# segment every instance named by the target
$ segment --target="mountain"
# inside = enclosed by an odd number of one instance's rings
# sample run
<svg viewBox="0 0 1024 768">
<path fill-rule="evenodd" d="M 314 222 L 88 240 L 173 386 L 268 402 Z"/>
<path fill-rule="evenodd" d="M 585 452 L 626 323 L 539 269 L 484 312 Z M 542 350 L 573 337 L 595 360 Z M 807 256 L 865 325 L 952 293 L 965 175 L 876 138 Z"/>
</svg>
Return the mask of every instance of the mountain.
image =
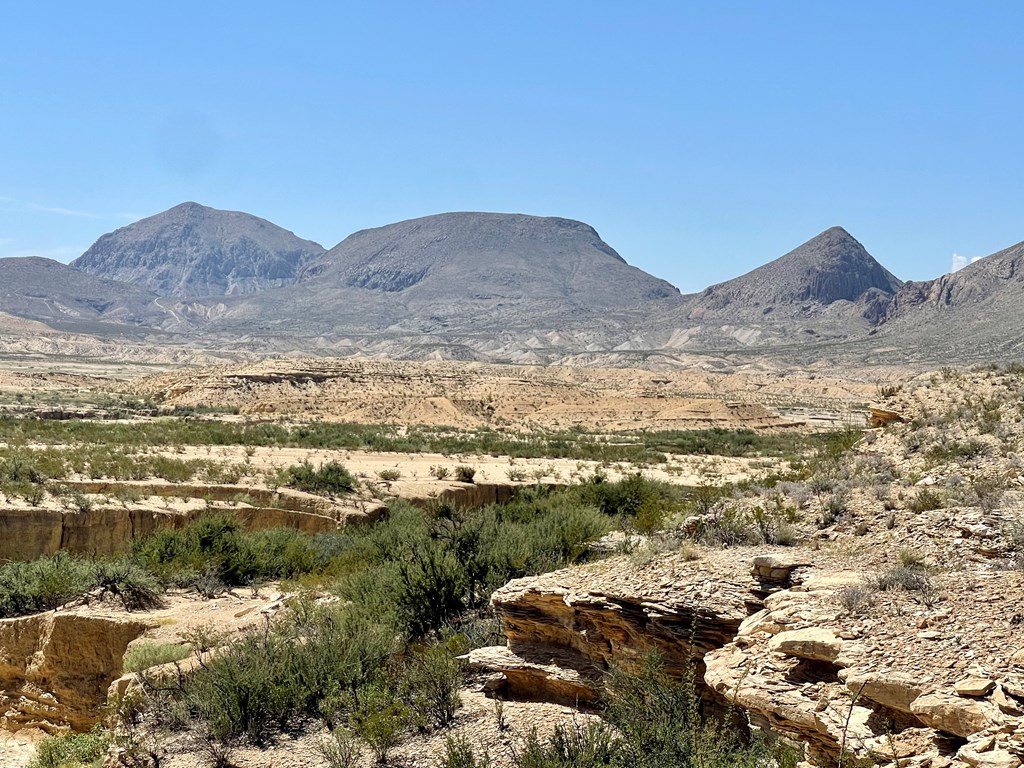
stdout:
<svg viewBox="0 0 1024 768">
<path fill-rule="evenodd" d="M 589 225 L 567 219 L 492 213 L 446 213 L 357 232 L 303 268 L 295 285 L 242 298 L 229 304 L 216 322 L 217 331 L 278 334 L 287 326 L 290 333 L 307 337 L 330 337 L 369 334 L 405 337 L 418 344 L 426 333 L 450 340 L 464 334 L 474 339 L 471 344 L 487 346 L 493 339 L 514 337 L 521 349 L 529 339 L 534 346 L 547 346 L 544 336 L 581 328 L 592 339 L 608 340 L 625 326 L 631 327 L 653 307 L 678 305 L 680 293 L 670 284 L 627 264 Z"/>
<path fill-rule="evenodd" d="M 45 323 L 56 329 L 86 332 L 117 332 L 142 326 L 159 325 L 168 319 L 168 312 L 156 302 L 157 296 L 138 287 L 90 275 L 53 260 L 36 257 L 0 259 L 0 312 Z"/>
<path fill-rule="evenodd" d="M 803 315 L 812 307 L 816 310 L 833 304 L 838 301 L 857 302 L 876 291 L 890 297 L 903 284 L 872 257 L 860 243 L 841 227 L 832 227 L 779 258 L 744 275 L 710 287 L 701 292 L 693 303 L 691 313 L 703 317 L 716 314 L 758 314 L 768 307 L 772 312 L 786 308 L 798 307 Z"/>
<path fill-rule="evenodd" d="M 263 219 L 241 212 L 216 210 L 189 201 L 168 210 L 104 235 L 80 257 L 71 263 L 73 267 L 93 275 L 130 283 L 162 296 L 189 297 L 222 296 L 251 293 L 291 283 L 306 262 L 324 253 L 323 246 L 304 239 Z"/>
<path fill-rule="evenodd" d="M 1014 358 L 1019 360 L 1024 353 L 1024 256 L 1024 241 L 974 262 L 960 270 L 929 281 L 908 282 L 897 292 L 888 310 L 881 330 L 884 341 L 899 343 L 912 356 L 927 355 L 931 358 L 981 360 Z"/>
<path fill-rule="evenodd" d="M 499 303 L 504 301 L 541 302 L 555 300 L 591 309 L 618 309 L 678 296 L 677 288 L 630 265 L 587 224 L 569 219 L 498 213 L 444 213 L 357 232 L 305 267 L 300 276 L 301 283 L 311 281 L 389 295 L 405 305 L 460 302 Z"/>
<path fill-rule="evenodd" d="M 862 244 L 841 227 L 832 227 L 782 256 L 741 276 L 709 287 L 699 293 L 685 296 L 681 309 L 661 321 L 673 329 L 665 345 L 678 349 L 756 347 L 842 339 L 865 333 L 883 318 L 892 297 L 902 283 L 869 254 Z"/>
<path fill-rule="evenodd" d="M 834 226 L 786 254 L 745 274 L 684 297 L 670 284 L 628 264 L 590 225 L 569 219 L 498 213 L 443 213 L 356 232 L 328 251 L 249 214 L 219 211 L 187 203 L 104 236 L 70 267 L 44 259 L 0 259 L 0 333 L 15 317 L 81 333 L 145 336 L 148 342 L 261 356 L 302 352 L 329 355 L 363 354 L 406 359 L 434 358 L 510 362 L 673 366 L 695 361 L 769 359 L 801 364 L 823 360 L 888 363 L 1020 358 L 1024 340 L 1024 242 L 936 280 L 902 284 L 844 229 Z"/>
</svg>

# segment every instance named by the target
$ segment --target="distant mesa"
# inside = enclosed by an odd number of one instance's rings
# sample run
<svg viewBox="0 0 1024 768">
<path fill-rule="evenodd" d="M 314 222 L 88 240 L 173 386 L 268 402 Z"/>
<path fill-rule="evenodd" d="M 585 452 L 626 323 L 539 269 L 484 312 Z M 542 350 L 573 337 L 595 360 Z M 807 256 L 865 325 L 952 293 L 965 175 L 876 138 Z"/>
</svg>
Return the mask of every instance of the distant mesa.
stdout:
<svg viewBox="0 0 1024 768">
<path fill-rule="evenodd" d="M 510 300 L 529 301 L 556 299 L 598 307 L 618 308 L 678 295 L 677 288 L 630 265 L 587 224 L 569 219 L 515 214 L 463 212 L 429 216 L 356 232 L 302 270 L 299 280 L 402 295 L 401 301 L 422 303 L 447 300 Z"/>
<path fill-rule="evenodd" d="M 75 268 L 93 275 L 130 283 L 162 296 L 187 297 L 225 296 L 251 293 L 292 283 L 303 264 L 325 252 L 319 244 L 303 239 L 265 220 L 246 213 L 213 209 L 190 201 L 157 215 L 149 217 L 105 235 L 71 264 Z"/>
</svg>

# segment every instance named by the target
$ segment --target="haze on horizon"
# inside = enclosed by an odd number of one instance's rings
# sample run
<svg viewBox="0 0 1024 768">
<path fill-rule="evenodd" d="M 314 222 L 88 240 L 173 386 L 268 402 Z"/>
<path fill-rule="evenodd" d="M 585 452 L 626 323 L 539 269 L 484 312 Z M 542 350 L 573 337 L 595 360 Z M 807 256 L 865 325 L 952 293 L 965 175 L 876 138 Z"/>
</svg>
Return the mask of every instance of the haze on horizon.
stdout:
<svg viewBox="0 0 1024 768">
<path fill-rule="evenodd" d="M 129 4 L 17 6 L 8 10 L 0 53 L 0 83 L 5 117 L 0 126 L 0 256 L 39 255 L 70 262 L 103 233 L 190 199 L 217 208 L 247 211 L 330 247 L 355 230 L 445 211 L 504 211 L 575 218 L 591 224 L 627 261 L 690 292 L 749 271 L 833 225 L 843 226 L 902 279 L 927 279 L 1024 239 L 1018 130 L 1024 111 L 1021 72 L 1015 53 L 1024 7 L 1007 2 L 973 6 L 940 1 L 927 7 L 870 2 L 844 7 L 807 2 L 785 4 L 645 3 L 639 10 L 612 3 L 423 4 L 397 1 L 363 6 L 315 3 L 287 11 L 265 2 L 237 9 L 188 1 L 167 10 Z"/>
</svg>

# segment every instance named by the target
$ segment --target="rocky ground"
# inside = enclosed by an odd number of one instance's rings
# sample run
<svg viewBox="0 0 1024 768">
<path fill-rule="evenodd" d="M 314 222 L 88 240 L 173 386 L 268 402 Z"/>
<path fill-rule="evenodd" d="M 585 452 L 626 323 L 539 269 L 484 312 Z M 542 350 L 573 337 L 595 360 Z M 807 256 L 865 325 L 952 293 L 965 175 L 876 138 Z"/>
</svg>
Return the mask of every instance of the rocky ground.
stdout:
<svg viewBox="0 0 1024 768">
<path fill-rule="evenodd" d="M 498 672 L 509 695 L 591 699 L 604 669 L 631 664 L 652 649 L 663 654 L 672 670 L 696 661 L 711 700 L 740 710 L 751 723 L 803 743 L 809 765 L 860 764 L 898 766 L 1017 768 L 1024 760 L 1024 482 L 1020 456 L 1024 434 L 1024 377 L 1018 371 L 984 371 L 929 374 L 885 393 L 883 406 L 900 420 L 867 433 L 851 453 L 813 467 L 808 477 L 764 491 L 762 498 L 783 498 L 799 510 L 801 539 L 795 547 L 714 549 L 635 556 L 510 583 L 491 600 L 503 618 L 508 645 L 474 652 L 475 665 Z"/>
</svg>

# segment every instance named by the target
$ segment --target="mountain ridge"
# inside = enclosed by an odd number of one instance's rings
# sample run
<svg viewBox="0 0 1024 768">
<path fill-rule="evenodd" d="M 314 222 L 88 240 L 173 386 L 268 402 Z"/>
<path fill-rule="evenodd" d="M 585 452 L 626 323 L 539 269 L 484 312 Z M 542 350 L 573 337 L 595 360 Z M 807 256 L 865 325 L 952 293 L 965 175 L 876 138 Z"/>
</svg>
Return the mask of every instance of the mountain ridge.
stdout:
<svg viewBox="0 0 1024 768">
<path fill-rule="evenodd" d="M 70 266 L 44 260 L 0 260 L 0 311 L 65 329 L 152 335 L 155 344 L 168 333 L 197 347 L 244 348 L 256 354 L 296 351 L 370 354 L 401 358 L 443 358 L 536 363 L 559 361 L 671 359 L 674 354 L 736 354 L 793 359 L 837 358 L 906 359 L 1021 355 L 1024 339 L 1013 318 L 1024 315 L 1024 242 L 987 257 L 958 272 L 929 281 L 901 282 L 842 227 L 830 227 L 787 253 L 737 277 L 685 296 L 669 283 L 632 266 L 587 223 L 565 218 L 489 212 L 447 212 L 356 231 L 328 251 L 256 216 L 185 203 L 104 236 Z M 284 278 L 265 270 L 259 279 L 211 264 L 223 250 L 218 231 L 230 242 L 238 220 L 311 247 L 290 263 Z M 185 253 L 184 266 L 171 250 L 155 248 L 150 236 L 170 219 L 175 223 L 214 219 L 198 240 L 211 248 Z M 87 256 L 114 237 L 143 268 L 123 273 L 134 283 L 98 277 Z M 166 266 L 176 293 L 148 290 Z M 122 272 L 113 256 L 101 271 Z M 193 242 L 178 229 L 170 240 Z M 201 295 L 212 286 L 225 293 Z"/>
</svg>

